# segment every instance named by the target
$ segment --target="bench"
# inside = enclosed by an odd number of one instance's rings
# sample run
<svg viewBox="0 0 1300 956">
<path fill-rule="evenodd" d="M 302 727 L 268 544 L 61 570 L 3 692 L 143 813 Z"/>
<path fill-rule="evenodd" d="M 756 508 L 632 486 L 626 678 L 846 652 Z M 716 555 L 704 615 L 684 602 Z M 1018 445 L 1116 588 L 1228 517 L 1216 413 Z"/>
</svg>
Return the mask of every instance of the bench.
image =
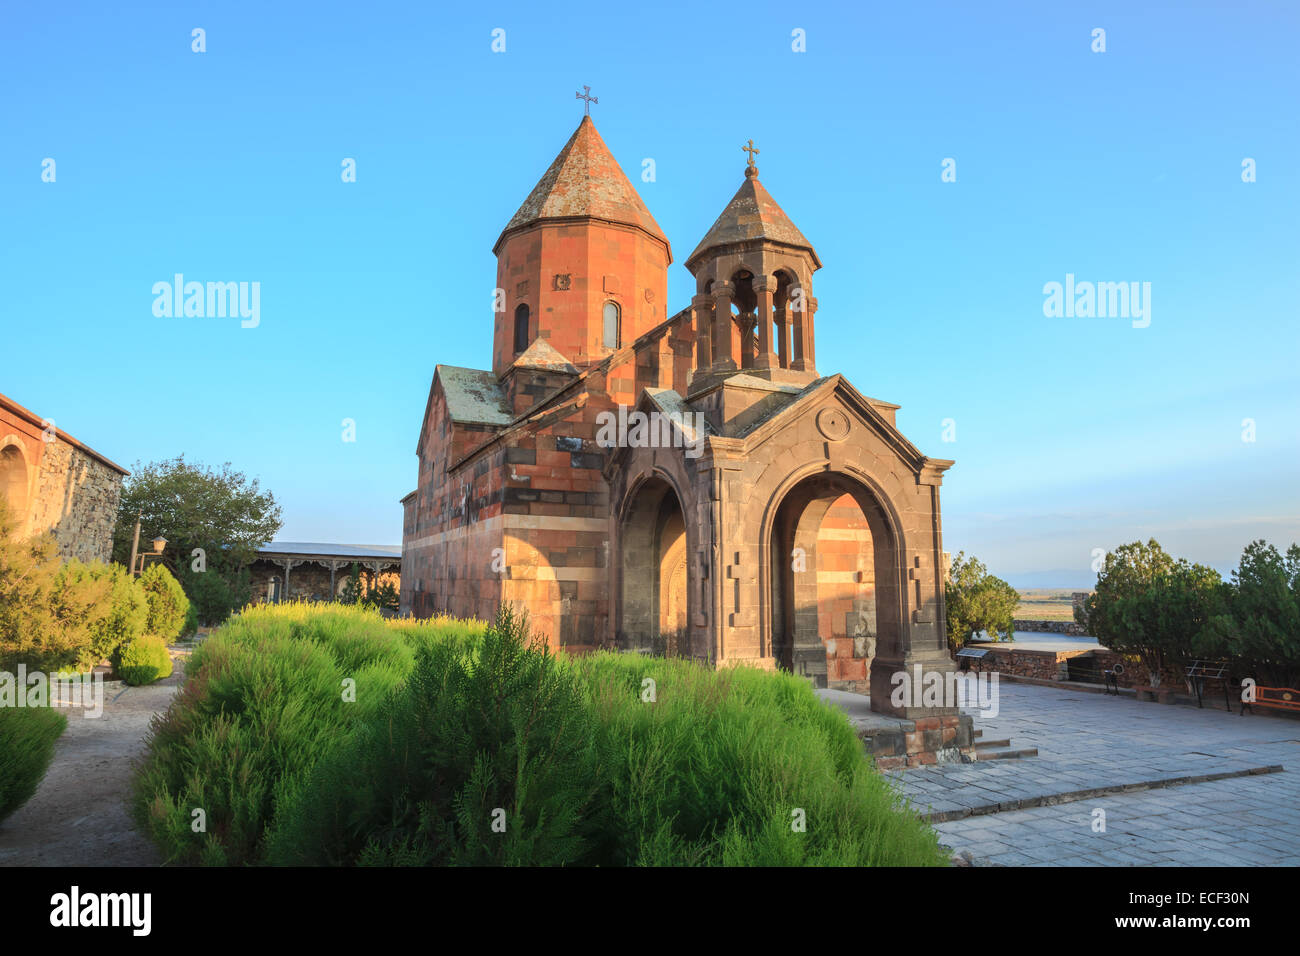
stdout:
<svg viewBox="0 0 1300 956">
<path fill-rule="evenodd" d="M 1243 693 L 1241 712 L 1244 715 L 1246 709 L 1257 705 L 1263 707 L 1292 712 L 1300 712 L 1300 690 L 1282 687 L 1265 687 L 1257 685 L 1254 688 L 1254 700 L 1247 700 Z"/>
</svg>

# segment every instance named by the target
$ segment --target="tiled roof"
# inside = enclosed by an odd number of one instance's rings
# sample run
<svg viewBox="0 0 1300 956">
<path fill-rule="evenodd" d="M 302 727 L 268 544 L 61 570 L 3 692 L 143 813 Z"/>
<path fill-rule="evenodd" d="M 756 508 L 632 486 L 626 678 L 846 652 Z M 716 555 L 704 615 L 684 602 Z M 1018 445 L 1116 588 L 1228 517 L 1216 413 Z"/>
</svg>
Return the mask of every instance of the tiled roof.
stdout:
<svg viewBox="0 0 1300 956">
<path fill-rule="evenodd" d="M 612 155 L 589 117 L 584 117 L 579 126 L 538 183 L 504 229 L 494 249 L 498 248 L 507 233 L 541 220 L 551 219 L 592 218 L 636 226 L 668 245 L 668 240 Z"/>
<path fill-rule="evenodd" d="M 573 374 L 578 374 L 579 370 L 561 353 L 549 344 L 547 340 L 539 337 L 532 342 L 525 351 L 514 360 L 512 366 L 524 368 L 533 368 Z"/>
<path fill-rule="evenodd" d="M 442 386 L 446 399 L 450 416 L 454 422 L 467 424 L 507 425 L 514 419 L 505 391 L 491 371 L 465 368 L 446 365 L 437 365 L 435 373 Z"/>
<path fill-rule="evenodd" d="M 389 559 L 401 557 L 402 549 L 401 545 L 357 545 L 304 542 L 285 542 L 273 541 L 263 545 L 256 552 L 260 555 L 306 555 L 329 556 L 344 558 L 380 558 Z"/>
<path fill-rule="evenodd" d="M 52 420 L 44 419 L 7 396 L 0 394 L 0 408 L 24 419 L 36 428 L 43 429 L 54 424 Z M 57 427 L 53 427 L 53 434 L 59 438 L 97 460 L 111 469 L 125 476 L 130 474 L 127 470 Z"/>
<path fill-rule="evenodd" d="M 687 260 L 688 267 L 707 250 L 735 243 L 764 239 L 808 250 L 819 267 L 820 262 L 812 245 L 787 216 L 755 176 L 747 176 L 744 182 Z"/>
</svg>

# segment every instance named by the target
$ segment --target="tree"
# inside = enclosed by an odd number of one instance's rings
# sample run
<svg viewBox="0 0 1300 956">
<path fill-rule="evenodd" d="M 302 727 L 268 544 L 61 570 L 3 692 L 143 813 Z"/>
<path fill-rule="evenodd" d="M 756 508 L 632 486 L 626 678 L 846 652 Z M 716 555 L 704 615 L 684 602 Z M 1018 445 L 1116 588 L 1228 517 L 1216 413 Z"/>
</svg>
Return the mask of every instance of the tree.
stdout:
<svg viewBox="0 0 1300 956">
<path fill-rule="evenodd" d="M 1260 683 L 1294 687 L 1300 684 L 1300 546 L 1292 544 L 1284 555 L 1261 539 L 1247 545 L 1229 584 L 1224 585 L 1224 610 L 1212 618 L 1197 644 L 1198 652 L 1207 656 L 1226 657 L 1234 662 L 1240 675 L 1253 677 Z"/>
<path fill-rule="evenodd" d="M 1160 685 L 1164 669 L 1181 667 L 1191 655 L 1194 641 L 1199 638 L 1211 619 L 1225 609 L 1221 578 L 1214 569 L 1171 558 L 1153 538 L 1146 543 L 1136 542 L 1123 545 L 1106 555 L 1105 566 L 1099 573 L 1095 591 L 1084 603 L 1083 613 L 1076 616 L 1105 647 L 1123 654 L 1136 655 L 1146 667 L 1153 687 Z"/>
<path fill-rule="evenodd" d="M 232 571 L 208 570 L 204 572 L 185 571 L 180 578 L 191 602 L 191 609 L 194 613 L 194 623 L 206 626 L 214 626 L 220 624 L 235 610 L 243 607 L 251 598 L 250 574 L 247 567 Z"/>
<path fill-rule="evenodd" d="M 948 640 L 951 648 L 958 648 L 973 635 L 985 630 L 995 640 L 1010 639 L 1014 636 L 1013 617 L 1020 600 L 1019 593 L 1005 581 L 988 573 L 986 567 L 974 557 L 966 559 L 962 551 L 953 558 L 945 586 Z"/>
<path fill-rule="evenodd" d="M 114 533 L 114 559 L 124 564 L 129 563 L 137 514 L 140 518 L 142 547 L 155 536 L 163 536 L 169 541 L 161 561 L 181 583 L 190 599 L 199 604 L 198 613 L 205 623 L 217 623 L 246 600 L 241 584 L 243 571 L 263 544 L 273 539 L 281 526 L 281 512 L 271 493 L 226 462 L 220 469 L 187 463 L 182 456 L 142 466 L 138 463 L 124 485 Z M 195 569 L 195 549 L 202 549 L 203 570 Z M 205 579 L 215 574 L 221 581 Z"/>
<path fill-rule="evenodd" d="M 377 585 L 372 583 L 368 585 L 362 579 L 358 562 L 353 562 L 348 576 L 341 589 L 337 599 L 340 603 L 374 607 L 380 610 L 389 610 L 396 613 L 399 609 L 400 601 L 397 589 L 389 582 Z"/>
</svg>

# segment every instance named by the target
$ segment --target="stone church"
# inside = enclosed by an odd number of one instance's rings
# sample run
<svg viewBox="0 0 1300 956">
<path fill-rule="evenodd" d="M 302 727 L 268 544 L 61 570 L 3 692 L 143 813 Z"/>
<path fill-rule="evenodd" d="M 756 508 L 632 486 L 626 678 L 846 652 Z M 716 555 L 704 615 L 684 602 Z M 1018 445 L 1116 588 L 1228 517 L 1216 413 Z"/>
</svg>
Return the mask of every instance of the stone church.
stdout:
<svg viewBox="0 0 1300 956">
<path fill-rule="evenodd" d="M 418 487 L 403 499 L 402 609 L 421 617 L 441 612 L 490 618 L 501 601 L 527 608 L 534 628 L 554 646 L 577 651 L 600 647 L 685 656 L 716 666 L 749 665 L 803 673 L 818 685 L 870 693 L 872 709 L 915 718 L 953 711 L 891 703 L 891 677 L 901 669 L 947 672 L 953 667 L 946 645 L 939 488 L 951 461 L 928 458 L 896 429 L 894 404 L 865 396 L 842 376 L 817 369 L 813 275 L 822 266 L 817 251 L 760 182 L 752 148 L 740 187 L 684 262 L 697 289 L 687 308 L 669 313 L 667 299 L 671 244 L 588 118 L 584 118 L 495 242 L 497 284 L 491 369 L 436 366 L 417 443 Z"/>
</svg>

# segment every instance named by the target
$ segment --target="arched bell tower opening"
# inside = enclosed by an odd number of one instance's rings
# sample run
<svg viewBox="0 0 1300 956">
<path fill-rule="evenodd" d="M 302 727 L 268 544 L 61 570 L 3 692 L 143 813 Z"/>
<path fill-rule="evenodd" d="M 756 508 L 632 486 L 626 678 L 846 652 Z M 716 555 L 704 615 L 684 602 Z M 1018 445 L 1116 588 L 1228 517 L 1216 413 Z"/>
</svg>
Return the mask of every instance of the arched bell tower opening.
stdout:
<svg viewBox="0 0 1300 956">
<path fill-rule="evenodd" d="M 616 631 L 619 646 L 623 649 L 668 656 L 690 656 L 688 630 L 687 537 L 684 513 L 677 493 L 663 477 L 655 476 L 644 480 L 631 495 L 620 523 L 621 576 L 619 610 Z"/>
</svg>

